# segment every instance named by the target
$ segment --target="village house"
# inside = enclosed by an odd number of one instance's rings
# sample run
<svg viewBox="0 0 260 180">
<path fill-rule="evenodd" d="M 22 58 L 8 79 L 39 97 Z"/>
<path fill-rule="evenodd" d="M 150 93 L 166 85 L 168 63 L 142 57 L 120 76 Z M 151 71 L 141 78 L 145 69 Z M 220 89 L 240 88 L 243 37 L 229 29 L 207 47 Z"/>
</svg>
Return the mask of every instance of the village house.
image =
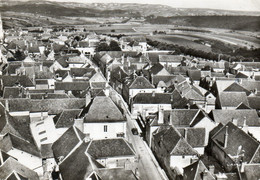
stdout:
<svg viewBox="0 0 260 180">
<path fill-rule="evenodd" d="M 257 141 L 235 125 L 231 122 L 229 122 L 223 127 L 214 135 L 213 136 L 211 140 L 211 149 L 213 156 L 215 156 L 220 162 L 227 172 L 233 171 L 238 167 L 243 165 L 244 164 L 250 164 L 259 163 L 259 160 L 258 155 L 260 151 L 260 149 L 259 142 Z"/>
<path fill-rule="evenodd" d="M 85 108 L 80 116 L 80 118 L 75 120 L 78 124 L 83 123 L 82 129 L 81 127 L 80 130 L 85 133 L 84 134 L 91 139 L 111 138 L 122 137 L 126 137 L 126 119 L 123 115 L 121 111 L 119 109 L 109 97 L 103 96 L 96 96 L 90 104 Z"/>
</svg>

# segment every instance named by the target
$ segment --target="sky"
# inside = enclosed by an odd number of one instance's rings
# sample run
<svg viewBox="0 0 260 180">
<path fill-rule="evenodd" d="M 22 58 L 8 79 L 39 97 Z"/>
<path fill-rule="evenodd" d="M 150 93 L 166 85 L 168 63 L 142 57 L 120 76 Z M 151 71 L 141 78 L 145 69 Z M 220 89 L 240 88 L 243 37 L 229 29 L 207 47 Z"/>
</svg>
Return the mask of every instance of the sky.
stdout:
<svg viewBox="0 0 260 180">
<path fill-rule="evenodd" d="M 92 3 L 133 3 L 154 4 L 158 4 L 167 5 L 178 8 L 206 8 L 215 9 L 232 10 L 253 11 L 260 11 L 260 0 L 50 0 L 50 1 L 71 2 Z"/>
</svg>

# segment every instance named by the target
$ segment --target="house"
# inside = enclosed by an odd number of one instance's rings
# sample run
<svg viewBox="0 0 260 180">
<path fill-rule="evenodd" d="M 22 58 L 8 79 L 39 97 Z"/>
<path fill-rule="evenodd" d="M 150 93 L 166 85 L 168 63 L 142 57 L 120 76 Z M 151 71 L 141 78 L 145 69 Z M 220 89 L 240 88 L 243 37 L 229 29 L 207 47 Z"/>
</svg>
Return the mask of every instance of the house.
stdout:
<svg viewBox="0 0 260 180">
<path fill-rule="evenodd" d="M 199 160 L 184 168 L 183 179 L 184 180 L 205 180 L 203 179 L 211 180 L 215 180 L 214 173 L 207 169 L 207 168 L 204 163 L 200 160 Z"/>
<path fill-rule="evenodd" d="M 110 138 L 112 139 L 107 139 L 91 140 L 88 144 L 87 152 L 98 162 L 102 165 L 107 168 L 125 168 L 129 170 L 135 170 L 136 166 L 135 162 L 137 157 L 135 152 L 131 144 L 123 138 Z"/>
<path fill-rule="evenodd" d="M 221 124 L 225 125 L 229 122 L 231 122 L 240 128 L 241 128 L 246 132 L 250 132 L 255 138 L 259 139 L 259 128 L 260 124 L 258 115 L 256 110 L 254 109 L 237 109 L 235 110 L 211 110 L 213 111 L 209 113 L 209 117 L 210 117 L 214 120 L 216 124 Z"/>
<path fill-rule="evenodd" d="M 181 65 L 182 60 L 183 62 L 184 57 L 179 55 L 159 55 L 159 63 L 162 65 L 167 69 L 169 67 L 176 67 L 180 65 Z"/>
<path fill-rule="evenodd" d="M 45 171 L 44 176 L 44 178 L 49 178 L 49 179 L 51 178 L 51 174 L 53 170 L 57 165 L 56 161 L 55 160 L 52 148 L 52 144 L 42 144 L 40 149 L 41 151 L 43 165 L 44 173 Z"/>
<path fill-rule="evenodd" d="M 248 100 L 245 92 L 223 92 L 219 94 L 216 99 L 216 109 L 232 109 L 236 109 L 241 102 L 247 106 L 249 106 Z"/>
<path fill-rule="evenodd" d="M 142 52 L 147 50 L 147 43 L 145 37 L 141 36 L 130 36 L 128 37 L 123 37 L 119 40 L 120 44 L 120 49 L 121 47 L 122 51 L 137 51 Z"/>
<path fill-rule="evenodd" d="M 31 169 L 34 169 L 40 176 L 43 172 L 42 165 L 42 161 L 40 151 L 37 146 L 22 138 L 12 134 L 8 133 L 3 136 L 3 137 L 0 141 L 0 149 L 7 153 L 9 155 L 17 159 L 19 161 L 18 162 Z"/>
<path fill-rule="evenodd" d="M 25 92 L 24 88 L 20 87 L 5 87 L 3 93 L 3 97 L 4 99 L 15 98 L 25 98 Z"/>
<path fill-rule="evenodd" d="M 260 162 L 258 157 L 260 152 L 260 145 L 258 141 L 257 141 L 235 125 L 231 122 L 229 122 L 223 127 L 212 137 L 211 148 L 212 153 L 224 167 L 226 171 L 230 172 L 236 169 L 238 164 L 239 165 L 244 163 L 247 164 L 251 164 L 258 163 Z"/>
<path fill-rule="evenodd" d="M 94 89 L 97 88 L 105 88 L 107 85 L 107 81 L 105 77 L 103 76 L 101 72 L 97 72 L 89 79 L 90 87 Z"/>
<path fill-rule="evenodd" d="M 200 83 L 201 75 L 201 71 L 200 70 L 196 70 L 190 69 L 187 71 L 188 77 L 189 77 L 191 82 L 198 85 Z"/>
<path fill-rule="evenodd" d="M 137 116 L 140 115 L 144 118 L 151 113 L 158 112 L 160 109 L 165 110 L 170 110 L 172 109 L 172 105 L 173 99 L 172 94 L 168 93 L 158 93 L 152 92 L 154 93 L 138 93 L 134 98 L 132 104 L 131 112 L 133 116 Z"/>
<path fill-rule="evenodd" d="M 123 89 L 123 85 L 126 80 L 126 79 L 129 75 L 120 67 L 118 67 L 114 69 L 110 72 L 109 82 L 112 87 L 119 93 L 122 94 Z"/>
<path fill-rule="evenodd" d="M 128 102 L 130 104 L 133 98 L 139 93 L 151 93 L 155 91 L 156 90 L 155 88 L 145 77 L 141 76 L 137 76 L 131 83 L 125 84 L 124 83 L 123 90 L 123 96 L 126 102 Z"/>
<path fill-rule="evenodd" d="M 0 77 L 2 84 L 1 88 L 8 87 L 18 86 L 22 86 L 27 88 L 30 89 L 34 89 L 35 87 L 34 83 L 28 76 L 24 75 L 18 76 L 19 75 L 15 76 L 13 76 L 5 75 Z"/>
<path fill-rule="evenodd" d="M 89 106 L 85 108 L 80 116 L 83 118 L 84 127 L 83 128 L 83 132 L 91 139 L 109 138 L 124 137 L 126 136 L 126 119 L 123 115 L 121 111 L 119 109 L 109 97 L 103 96 L 96 96 L 93 100 L 89 105 Z"/>
<path fill-rule="evenodd" d="M 211 130 L 215 128 L 216 124 L 209 116 L 202 111 L 204 110 L 196 109 L 174 109 L 170 111 L 164 111 L 163 115 L 164 123 L 172 125 L 178 128 L 180 127 L 185 128 L 189 127 L 198 128 L 205 128 L 205 142 L 207 143 L 209 138 L 209 134 Z"/>
<path fill-rule="evenodd" d="M 59 165 L 59 170 L 63 180 L 80 179 L 99 179 L 98 174 L 97 176 L 97 171 L 99 168 L 103 168 L 104 167 L 100 164 L 92 157 L 87 153 L 86 152 L 87 146 L 88 145 L 82 142 L 79 146 L 72 150 L 69 154 Z"/>
<path fill-rule="evenodd" d="M 20 180 L 24 179 L 28 179 L 39 180 L 39 177 L 37 173 L 31 169 L 25 166 L 19 162 L 15 159 L 11 157 L 6 156 L 1 164 L 0 169 L 0 179 L 7 179 L 9 180 L 14 179 Z"/>
<path fill-rule="evenodd" d="M 152 143 L 152 149 L 159 161 L 159 162 L 167 173 L 169 177 L 173 179 L 174 175 L 173 172 L 174 168 L 178 173 L 179 174 L 183 174 L 183 168 L 189 165 L 196 159 L 197 159 L 198 153 L 191 146 L 181 135 L 177 129 L 172 126 L 168 126 L 164 127 L 162 126 L 154 133 Z"/>
</svg>

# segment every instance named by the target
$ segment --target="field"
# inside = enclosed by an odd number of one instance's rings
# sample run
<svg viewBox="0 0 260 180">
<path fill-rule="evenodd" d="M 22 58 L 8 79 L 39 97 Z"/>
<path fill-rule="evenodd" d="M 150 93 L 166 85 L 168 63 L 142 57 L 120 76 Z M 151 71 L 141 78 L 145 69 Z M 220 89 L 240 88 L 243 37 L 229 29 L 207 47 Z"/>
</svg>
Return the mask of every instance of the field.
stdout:
<svg viewBox="0 0 260 180">
<path fill-rule="evenodd" d="M 211 52 L 211 48 L 205 45 L 200 44 L 188 39 L 176 36 L 170 35 L 158 35 L 154 36 L 149 36 L 146 38 L 152 39 L 150 40 L 156 41 L 168 43 L 177 45 L 182 46 L 193 49 L 197 50 L 201 50 L 207 52 Z"/>
</svg>

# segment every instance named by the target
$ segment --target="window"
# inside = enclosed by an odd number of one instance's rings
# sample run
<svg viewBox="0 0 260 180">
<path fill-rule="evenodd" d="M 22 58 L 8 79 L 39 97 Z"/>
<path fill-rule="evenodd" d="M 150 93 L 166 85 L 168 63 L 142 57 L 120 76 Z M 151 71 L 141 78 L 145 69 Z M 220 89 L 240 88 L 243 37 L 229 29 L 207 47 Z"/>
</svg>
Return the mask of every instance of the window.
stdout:
<svg viewBox="0 0 260 180">
<path fill-rule="evenodd" d="M 44 131 L 42 131 L 38 133 L 39 135 L 44 134 L 46 133 L 45 129 Z"/>
<path fill-rule="evenodd" d="M 104 132 L 107 132 L 107 125 L 104 125 Z"/>
<path fill-rule="evenodd" d="M 182 158 L 184 159 L 185 157 L 183 154 Z"/>
</svg>

